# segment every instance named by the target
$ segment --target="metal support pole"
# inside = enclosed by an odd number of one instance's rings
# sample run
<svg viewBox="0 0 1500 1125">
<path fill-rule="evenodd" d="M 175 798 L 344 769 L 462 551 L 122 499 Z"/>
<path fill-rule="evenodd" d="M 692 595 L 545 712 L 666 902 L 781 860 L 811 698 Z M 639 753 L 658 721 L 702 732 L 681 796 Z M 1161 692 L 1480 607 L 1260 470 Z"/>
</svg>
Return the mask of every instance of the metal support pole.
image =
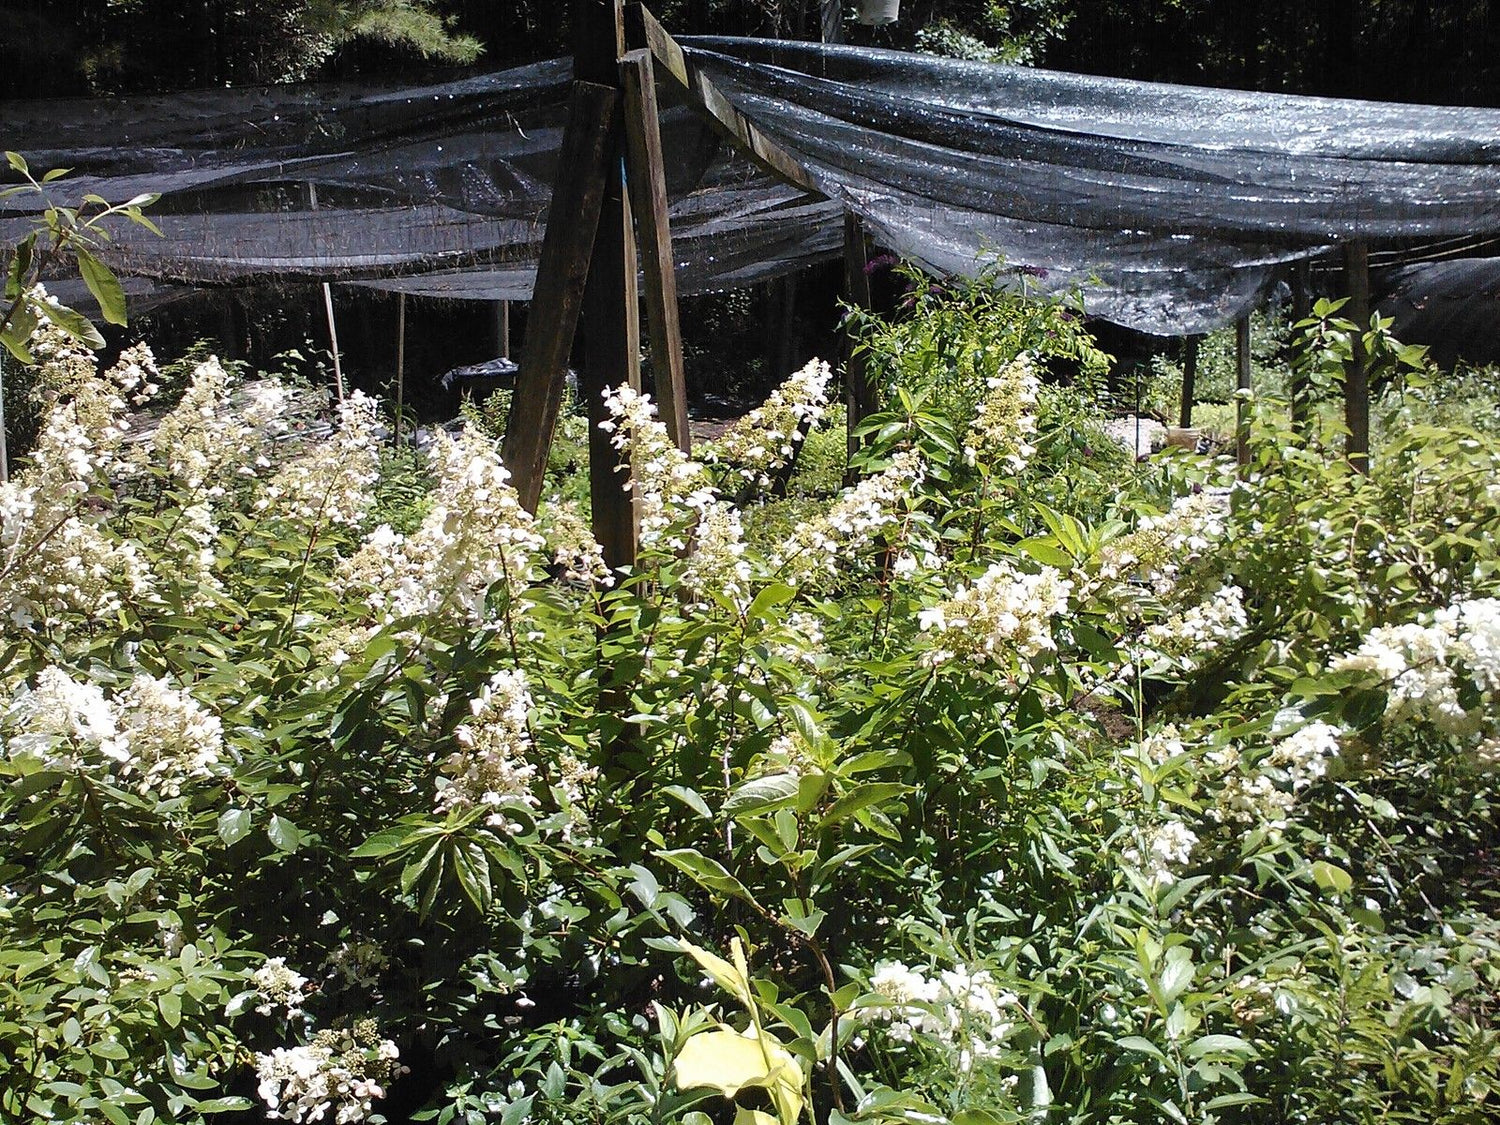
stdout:
<svg viewBox="0 0 1500 1125">
<path fill-rule="evenodd" d="M 1352 360 L 1347 369 L 1345 384 L 1345 410 L 1347 431 L 1346 455 L 1352 467 L 1363 473 L 1369 473 L 1370 455 L 1368 357 L 1365 350 L 1364 335 L 1369 329 L 1371 317 L 1367 243 L 1357 241 L 1344 245 L 1345 280 L 1349 297 L 1348 317 L 1357 327 L 1352 340 Z"/>
</svg>

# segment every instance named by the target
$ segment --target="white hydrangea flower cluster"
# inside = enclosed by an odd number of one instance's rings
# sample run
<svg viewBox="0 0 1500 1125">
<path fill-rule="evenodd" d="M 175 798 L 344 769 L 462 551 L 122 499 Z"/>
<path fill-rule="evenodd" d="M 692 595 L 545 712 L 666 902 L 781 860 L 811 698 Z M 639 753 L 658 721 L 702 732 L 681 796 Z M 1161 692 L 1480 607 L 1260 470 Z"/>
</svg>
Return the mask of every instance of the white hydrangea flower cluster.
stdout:
<svg viewBox="0 0 1500 1125">
<path fill-rule="evenodd" d="M 751 572 L 745 553 L 744 533 L 739 509 L 722 499 L 702 467 L 675 447 L 657 416 L 650 398 L 626 384 L 605 392 L 604 402 L 611 417 L 600 423 L 616 449 L 629 454 L 632 479 L 629 484 L 639 503 L 640 544 L 643 549 L 677 553 L 686 556 L 678 579 L 684 589 L 701 596 L 715 590 L 731 598 L 738 604 L 748 601 Z"/>
<path fill-rule="evenodd" d="M 772 561 L 791 585 L 803 585 L 836 577 L 850 558 L 886 538 L 899 538 L 909 527 L 908 501 L 926 478 L 926 467 L 920 452 L 908 449 L 897 454 L 886 468 L 846 490 L 825 515 L 805 521 L 773 554 Z M 913 550 L 930 554 L 921 544 L 905 544 L 894 565 L 899 574 L 916 568 Z"/>
<path fill-rule="evenodd" d="M 84 768 L 83 751 L 109 746 L 113 752 L 117 733 L 117 713 L 99 686 L 91 682 L 74 680 L 58 666 L 48 666 L 39 673 L 35 688 L 23 685 L 18 688 L 4 714 L 4 726 L 11 731 L 6 740 L 7 754 L 38 758 L 50 768 L 71 772 Z"/>
<path fill-rule="evenodd" d="M 37 314 L 37 322 L 27 341 L 27 349 L 39 370 L 38 377 L 44 401 L 55 402 L 58 398 L 75 393 L 95 378 L 97 370 L 95 356 L 87 347 L 63 330 L 47 313 L 47 309 L 60 307 L 60 301 L 48 293 L 43 285 L 37 284 L 29 290 L 30 306 Z"/>
<path fill-rule="evenodd" d="M 236 479 L 252 477 L 271 466 L 269 443 L 285 429 L 289 392 L 278 380 L 266 379 L 245 386 L 246 405 L 240 411 L 230 408 L 230 376 L 216 356 L 196 364 L 188 387 L 179 403 L 163 418 L 148 441 L 133 448 L 129 462 L 130 474 L 139 477 L 150 471 L 160 476 L 168 487 L 186 494 L 192 501 L 207 503 L 224 498 Z"/>
<path fill-rule="evenodd" d="M 378 943 L 369 940 L 343 941 L 329 954 L 324 963 L 327 978 L 342 987 L 369 990 L 374 989 L 379 983 L 381 976 L 390 965 L 390 959 Z"/>
<path fill-rule="evenodd" d="M 408 1069 L 399 1064 L 399 1051 L 392 1041 L 382 1038 L 374 1021 L 361 1019 L 346 1029 L 318 1031 L 310 1045 L 274 1049 L 269 1053 L 257 1055 L 258 1092 L 271 1119 L 290 1121 L 299 1125 L 326 1120 L 331 1110 L 333 1125 L 354 1125 L 367 1119 L 374 1110 L 374 1102 L 385 1096 L 388 1083 Z"/>
<path fill-rule="evenodd" d="M 986 390 L 964 440 L 963 453 L 965 462 L 970 465 L 1002 466 L 1013 473 L 1022 473 L 1035 451 L 1029 440 L 1036 432 L 1035 407 L 1040 386 L 1034 359 L 1029 353 L 1022 353 L 986 380 Z"/>
<path fill-rule="evenodd" d="M 122 351 L 115 364 L 107 374 L 107 378 L 136 405 L 143 405 L 158 394 L 160 374 L 154 352 L 143 340 Z"/>
<path fill-rule="evenodd" d="M 721 463 L 732 467 L 732 475 L 748 486 L 770 487 L 774 475 L 788 465 L 808 432 L 818 425 L 826 411 L 832 371 L 827 363 L 815 358 L 785 380 L 762 405 L 740 418 L 716 441 L 705 446 L 701 454 L 707 463 Z"/>
<path fill-rule="evenodd" d="M 0 489 L 0 616 L 18 628 L 65 627 L 68 617 L 101 618 L 117 612 L 125 598 L 139 599 L 151 593 L 150 572 L 133 545 L 115 540 L 103 531 L 103 515 L 87 502 L 103 486 L 125 427 L 120 417 L 124 403 L 96 380 L 69 404 L 53 408 L 27 466 Z"/>
<path fill-rule="evenodd" d="M 989 971 L 960 964 L 932 976 L 899 962 L 879 962 L 870 979 L 870 989 L 885 1003 L 865 1006 L 861 1011 L 886 1026 L 893 1041 L 906 1043 L 924 1036 L 954 1055 L 960 1071 L 969 1072 L 978 1061 L 1000 1058 L 1006 1041 L 1019 1024 L 1013 1013 L 1020 1001 L 1014 993 L 1000 988 Z"/>
<path fill-rule="evenodd" d="M 1066 611 L 1073 584 L 1056 569 L 1045 565 L 1036 573 L 1026 573 L 1007 559 L 992 565 L 970 584 L 960 585 L 949 598 L 919 613 L 920 630 L 934 634 L 933 647 L 924 659 L 935 668 L 959 659 L 979 663 L 1008 661 L 1012 654 L 1027 662 L 1056 647 L 1052 634 L 1052 619 Z"/>
<path fill-rule="evenodd" d="M 257 995 L 256 1011 L 264 1016 L 283 1015 L 288 1021 L 302 1016 L 308 978 L 287 967 L 284 957 L 276 957 L 267 960 L 252 973 L 251 981 Z"/>
<path fill-rule="evenodd" d="M 122 773 L 135 776 L 135 787 L 143 793 L 153 792 L 164 798 L 179 797 L 185 782 L 212 778 L 224 752 L 221 720 L 185 692 L 171 687 L 165 680 L 139 673 L 116 701 L 119 712 L 117 742 L 120 748 Z"/>
<path fill-rule="evenodd" d="M 607 589 L 614 585 L 615 579 L 604 561 L 602 548 L 595 538 L 589 525 L 575 503 L 554 498 L 546 502 L 539 514 L 542 536 L 551 550 L 554 567 L 565 582 Z"/>
<path fill-rule="evenodd" d="M 1174 590 L 1180 573 L 1207 554 L 1225 536 L 1230 500 L 1227 491 L 1204 490 L 1179 497 L 1168 511 L 1159 516 L 1143 518 L 1135 531 L 1108 544 L 1102 552 L 1099 578 L 1105 582 L 1141 582 L 1158 597 L 1165 598 Z"/>
<path fill-rule="evenodd" d="M 1192 852 L 1198 841 L 1197 835 L 1180 820 L 1172 820 L 1141 829 L 1137 839 L 1122 849 L 1120 857 L 1149 883 L 1158 887 L 1168 886 L 1176 881 L 1177 871 L 1189 863 Z"/>
<path fill-rule="evenodd" d="M 318 443 L 286 463 L 270 481 L 255 507 L 312 528 L 328 524 L 358 527 L 373 501 L 373 486 L 379 475 L 378 415 L 375 400 L 357 390 L 337 406 L 338 428 L 333 438 Z"/>
<path fill-rule="evenodd" d="M 520 806 L 534 811 L 541 805 L 533 791 L 538 768 L 528 759 L 532 744 L 527 716 L 533 704 L 525 674 L 519 671 L 497 673 L 470 705 L 474 721 L 460 725 L 453 733 L 462 749 L 451 755 L 444 767 L 445 778 L 437 791 L 434 806 L 437 815 L 480 806 L 491 810 L 484 823 L 498 832 L 513 835 L 523 830 L 523 824 L 506 813 L 507 806 Z"/>
<path fill-rule="evenodd" d="M 1255 770 L 1247 769 L 1241 749 L 1233 744 L 1205 755 L 1205 762 L 1222 772 L 1223 782 L 1215 803 L 1209 810 L 1210 817 L 1221 823 L 1279 826 L 1284 824 L 1300 793 L 1327 774 L 1330 761 L 1339 755 L 1341 748 L 1341 731 L 1329 724 L 1320 721 L 1308 724 L 1278 742 Z"/>
<path fill-rule="evenodd" d="M 1387 718 L 1430 722 L 1443 733 L 1477 743 L 1496 725 L 1495 711 L 1500 699 L 1500 599 L 1475 599 L 1435 611 L 1426 624 L 1415 622 L 1376 628 L 1369 633 L 1357 651 L 1334 660 L 1330 670 L 1364 672 L 1379 680 L 1387 693 Z M 1460 699 L 1463 691 L 1477 692 L 1478 706 L 1466 706 Z"/>
<path fill-rule="evenodd" d="M 340 583 L 344 589 L 359 588 L 367 595 L 374 619 L 382 624 L 413 617 L 447 618 L 457 614 L 474 627 L 489 624 L 488 595 L 497 585 L 513 597 L 531 582 L 537 554 L 545 545 L 532 516 L 523 507 L 491 440 L 472 427 L 455 439 L 439 432 L 429 456 L 435 480 L 429 509 L 418 529 L 407 537 L 382 524 L 340 568 Z"/>
<path fill-rule="evenodd" d="M 1144 630 L 1138 650 L 1141 663 L 1149 667 L 1167 664 L 1195 667 L 1208 655 L 1239 637 L 1248 626 L 1243 591 L 1237 585 L 1225 584 L 1199 603 L 1154 623 Z"/>
<path fill-rule="evenodd" d="M 56 769 L 73 770 L 87 768 L 87 751 L 96 751 L 141 793 L 168 798 L 180 797 L 184 784 L 213 777 L 224 750 L 221 721 L 185 692 L 173 688 L 164 681 L 142 673 L 112 702 L 97 684 L 72 679 L 64 670 L 53 665 L 39 673 L 36 688 L 19 688 L 5 713 L 5 725 L 12 731 L 7 740 L 8 752 L 38 757 Z"/>
</svg>

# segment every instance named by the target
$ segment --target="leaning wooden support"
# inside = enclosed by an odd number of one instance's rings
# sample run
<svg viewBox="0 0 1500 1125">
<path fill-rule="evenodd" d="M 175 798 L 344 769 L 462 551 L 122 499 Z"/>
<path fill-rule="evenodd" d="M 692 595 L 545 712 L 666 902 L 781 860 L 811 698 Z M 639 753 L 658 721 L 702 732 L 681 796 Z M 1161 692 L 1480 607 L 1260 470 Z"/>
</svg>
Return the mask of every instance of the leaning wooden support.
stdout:
<svg viewBox="0 0 1500 1125">
<path fill-rule="evenodd" d="M 1349 297 L 1348 318 L 1355 324 L 1356 330 L 1352 338 L 1352 360 L 1346 369 L 1345 390 L 1345 409 L 1347 430 L 1346 455 L 1352 467 L 1367 474 L 1370 467 L 1370 394 L 1368 376 L 1368 359 L 1364 344 L 1364 333 L 1369 330 L 1371 316 L 1368 257 L 1368 245 L 1357 240 L 1344 246 L 1345 279 Z"/>
<path fill-rule="evenodd" d="M 861 422 L 875 412 L 875 397 L 870 383 L 865 355 L 852 338 L 847 341 L 845 388 L 848 432 L 847 451 L 851 459 L 861 445 L 854 433 Z M 853 212 L 846 212 L 844 250 L 846 298 L 851 306 L 867 310 L 871 308 L 872 300 L 868 269 L 870 245 L 861 220 Z"/>
<path fill-rule="evenodd" d="M 675 445 L 685 453 L 691 449 L 687 410 L 684 363 L 678 300 L 652 55 L 644 49 L 629 52 L 620 65 L 625 95 L 624 118 L 627 153 L 627 177 L 631 206 L 639 233 L 639 251 L 643 269 L 645 301 L 659 415 Z"/>
<path fill-rule="evenodd" d="M 1237 417 L 1236 434 L 1237 461 L 1242 470 L 1250 464 L 1249 446 L 1251 406 L 1247 396 L 1252 390 L 1251 367 L 1251 321 L 1248 313 L 1236 322 Z"/>
<path fill-rule="evenodd" d="M 798 160 L 765 134 L 736 108 L 709 78 L 689 62 L 681 47 L 642 4 L 632 4 L 625 11 L 627 41 L 632 48 L 649 50 L 658 64 L 680 84 L 689 102 L 708 115 L 712 123 L 743 153 L 775 177 L 812 194 L 823 195 L 811 174 Z"/>
<path fill-rule="evenodd" d="M 579 319 L 604 197 L 611 128 L 619 107 L 619 92 L 613 87 L 578 81 L 574 87 L 530 310 L 526 340 L 501 453 L 523 505 L 532 512 L 537 508 L 554 430 L 564 394 L 567 365 Z"/>
</svg>

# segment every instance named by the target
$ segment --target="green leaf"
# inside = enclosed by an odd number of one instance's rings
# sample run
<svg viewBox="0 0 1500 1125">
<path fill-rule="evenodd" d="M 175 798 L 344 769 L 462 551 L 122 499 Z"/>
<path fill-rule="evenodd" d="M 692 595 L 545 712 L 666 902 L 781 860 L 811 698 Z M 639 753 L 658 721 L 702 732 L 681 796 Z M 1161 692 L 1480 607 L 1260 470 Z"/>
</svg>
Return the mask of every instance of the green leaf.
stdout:
<svg viewBox="0 0 1500 1125">
<path fill-rule="evenodd" d="M 65 333 L 92 350 L 102 349 L 105 343 L 102 336 L 89 320 L 74 310 L 60 305 L 48 305 L 44 313 Z"/>
<path fill-rule="evenodd" d="M 1164 1063 L 1168 1061 L 1162 1051 L 1151 1041 L 1139 1036 L 1128 1036 L 1118 1040 L 1116 1044 L 1124 1050 L 1148 1055 Z"/>
<path fill-rule="evenodd" d="M 273 814 L 267 829 L 268 838 L 275 848 L 284 853 L 294 853 L 306 843 L 307 838 L 295 824 L 278 814 Z"/>
<path fill-rule="evenodd" d="M 1347 893 L 1352 889 L 1353 881 L 1349 873 L 1339 866 L 1323 861 L 1317 861 L 1311 865 L 1311 871 L 1316 884 L 1323 890 L 1342 895 Z"/>
<path fill-rule="evenodd" d="M 217 820 L 217 834 L 226 846 L 232 846 L 244 838 L 252 828 L 252 815 L 249 809 L 230 808 L 224 811 Z"/>
<path fill-rule="evenodd" d="M 822 826 L 831 826 L 866 808 L 888 801 L 912 791 L 912 787 L 904 784 L 891 782 L 873 782 L 860 785 L 845 793 L 832 804 L 822 818 Z"/>
<path fill-rule="evenodd" d="M 164 1020 L 169 1027 L 176 1028 L 181 1022 L 181 997 L 175 993 L 165 992 L 158 996 L 157 1004 Z"/>
<path fill-rule="evenodd" d="M 725 813 L 732 816 L 740 816 L 769 811 L 775 808 L 783 807 L 795 800 L 799 787 L 798 774 L 778 774 L 753 779 L 740 785 L 730 795 L 722 808 Z"/>
<path fill-rule="evenodd" d="M 248 1098 L 232 1096 L 201 1101 L 194 1107 L 199 1114 L 212 1114 L 228 1112 L 242 1112 L 250 1109 L 253 1103 Z"/>
<path fill-rule="evenodd" d="M 81 247 L 76 247 L 74 252 L 80 272 L 90 292 L 94 297 L 106 322 L 117 325 L 125 325 L 127 321 L 125 296 L 122 286 L 115 274 L 89 251 Z"/>
<path fill-rule="evenodd" d="M 1209 1034 L 1201 1037 L 1189 1045 L 1185 1051 L 1189 1058 L 1197 1059 L 1212 1054 L 1250 1057 L 1257 1053 L 1253 1044 L 1236 1036 L 1225 1034 Z"/>
<path fill-rule="evenodd" d="M 659 857 L 690 876 L 693 880 L 708 889 L 735 896 L 752 903 L 756 901 L 747 888 L 718 862 L 692 849 L 658 851 Z"/>
</svg>

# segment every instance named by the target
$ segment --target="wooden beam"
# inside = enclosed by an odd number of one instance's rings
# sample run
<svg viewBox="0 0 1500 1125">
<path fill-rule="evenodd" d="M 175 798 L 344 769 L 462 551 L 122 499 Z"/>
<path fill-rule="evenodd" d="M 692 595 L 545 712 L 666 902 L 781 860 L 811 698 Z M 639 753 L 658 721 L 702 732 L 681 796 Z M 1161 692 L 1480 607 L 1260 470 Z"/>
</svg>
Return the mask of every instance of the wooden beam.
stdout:
<svg viewBox="0 0 1500 1125">
<path fill-rule="evenodd" d="M 497 303 L 496 317 L 497 347 L 498 355 L 502 358 L 511 358 L 511 334 L 510 301 L 502 300 Z"/>
<path fill-rule="evenodd" d="M 680 318 L 653 64 L 649 50 L 633 50 L 626 55 L 620 66 L 625 94 L 624 122 L 627 148 L 627 181 L 632 209 L 639 232 L 639 247 L 644 276 L 645 298 L 659 415 L 675 445 L 685 453 L 691 451 Z"/>
<path fill-rule="evenodd" d="M 1370 451 L 1368 358 L 1365 350 L 1364 335 L 1369 329 L 1371 315 L 1367 244 L 1359 240 L 1344 245 L 1344 260 L 1346 287 L 1349 296 L 1348 319 L 1354 322 L 1356 330 L 1352 339 L 1352 361 L 1346 370 L 1345 389 L 1345 410 L 1348 435 L 1346 442 L 1346 458 L 1358 472 L 1369 473 Z"/>
<path fill-rule="evenodd" d="M 612 125 L 618 114 L 619 90 L 590 82 L 575 82 L 532 299 L 526 341 L 503 443 L 503 458 L 524 507 L 534 512 L 539 502 L 548 455 L 565 388 L 567 366 L 582 307 L 603 202 Z"/>
<path fill-rule="evenodd" d="M 848 432 L 847 451 L 851 458 L 861 445 L 855 435 L 856 426 L 875 411 L 874 393 L 870 383 L 865 355 L 856 348 L 856 341 L 849 337 L 846 341 L 845 388 Z M 844 251 L 846 298 L 850 305 L 867 310 L 872 306 L 871 288 L 868 274 L 869 244 L 862 222 L 853 212 L 846 212 Z"/>
<path fill-rule="evenodd" d="M 812 194 L 823 195 L 810 173 L 796 158 L 767 136 L 748 118 L 742 114 L 711 80 L 689 61 L 681 47 L 642 4 L 631 4 L 626 10 L 626 36 L 630 47 L 649 50 L 656 61 L 683 89 L 689 103 L 708 115 L 711 121 L 738 149 L 773 176 Z"/>
<path fill-rule="evenodd" d="M 1179 427 L 1183 429 L 1190 428 L 1193 408 L 1195 404 L 1195 387 L 1202 337 L 1198 335 L 1189 335 L 1184 342 L 1183 372 L 1179 416 Z"/>
<path fill-rule="evenodd" d="M 1252 391 L 1251 368 L 1251 315 L 1247 313 L 1236 322 L 1236 355 L 1237 389 L 1241 392 Z M 1237 419 L 1236 432 L 1237 462 L 1243 469 L 1249 465 L 1250 404 L 1242 393 L 1237 398 Z"/>
</svg>

